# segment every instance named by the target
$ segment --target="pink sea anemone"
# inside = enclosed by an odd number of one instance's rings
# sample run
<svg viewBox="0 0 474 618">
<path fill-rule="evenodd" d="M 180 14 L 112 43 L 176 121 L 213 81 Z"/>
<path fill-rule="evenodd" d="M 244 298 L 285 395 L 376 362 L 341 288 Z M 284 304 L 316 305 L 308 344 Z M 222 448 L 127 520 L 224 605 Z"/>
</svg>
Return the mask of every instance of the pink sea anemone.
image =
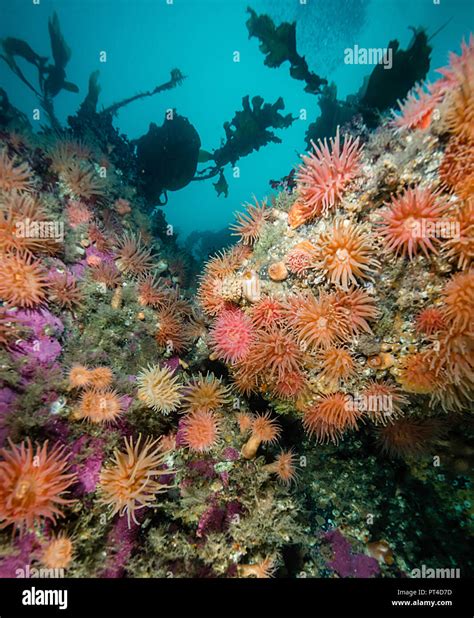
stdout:
<svg viewBox="0 0 474 618">
<path fill-rule="evenodd" d="M 254 330 L 251 319 L 244 313 L 241 310 L 235 309 L 223 310 L 215 322 L 210 333 L 211 344 L 214 352 L 218 358 L 226 362 L 233 364 L 245 358 L 249 350 L 254 337 Z"/>
</svg>

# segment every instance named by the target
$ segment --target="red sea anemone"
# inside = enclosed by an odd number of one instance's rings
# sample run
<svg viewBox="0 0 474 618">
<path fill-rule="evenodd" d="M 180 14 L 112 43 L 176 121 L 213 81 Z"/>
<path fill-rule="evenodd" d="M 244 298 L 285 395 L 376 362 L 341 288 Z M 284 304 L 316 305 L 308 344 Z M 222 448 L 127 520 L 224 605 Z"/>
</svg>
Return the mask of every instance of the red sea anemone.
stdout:
<svg viewBox="0 0 474 618">
<path fill-rule="evenodd" d="M 146 275 L 153 265 L 152 260 L 151 252 L 143 245 L 141 237 L 127 232 L 117 243 L 117 264 L 120 270 L 126 274 L 138 277 Z"/>
<path fill-rule="evenodd" d="M 469 269 L 474 258 L 474 198 L 470 198 L 463 203 L 456 215 L 455 220 L 459 227 L 458 231 L 459 233 L 446 240 L 444 246 L 447 258 L 458 262 L 455 266 L 459 269 Z M 473 195 L 474 193 L 474 184 L 473 186 Z"/>
<path fill-rule="evenodd" d="M 363 388 L 360 394 L 360 409 L 377 425 L 385 425 L 389 422 L 393 422 L 398 417 L 402 415 L 402 408 L 408 404 L 408 399 L 403 394 L 400 388 L 389 382 L 380 382 L 372 380 Z"/>
<path fill-rule="evenodd" d="M 442 310 L 432 307 L 422 310 L 416 317 L 416 328 L 417 332 L 430 336 L 447 326 L 445 320 Z"/>
<path fill-rule="evenodd" d="M 256 329 L 267 329 L 274 324 L 278 325 L 282 323 L 284 319 L 284 304 L 279 300 L 269 296 L 263 298 L 252 306 L 250 313 L 251 319 Z"/>
<path fill-rule="evenodd" d="M 223 310 L 216 320 L 210 332 L 211 347 L 218 358 L 228 363 L 233 364 L 245 358 L 249 351 L 252 342 L 254 338 L 254 330 L 251 319 L 239 309 Z"/>
<path fill-rule="evenodd" d="M 357 289 L 351 289 L 346 292 L 337 292 L 336 297 L 337 304 L 347 318 L 349 327 L 353 334 L 356 335 L 362 332 L 373 334 L 368 322 L 378 318 L 379 312 L 374 304 L 374 297 L 368 294 L 365 290 Z"/>
<path fill-rule="evenodd" d="M 34 448 L 29 439 L 18 446 L 9 441 L 9 448 L 0 449 L 0 529 L 12 525 L 22 532 L 47 519 L 55 522 L 56 518 L 65 516 L 60 508 L 70 504 L 74 501 L 63 497 L 74 480 L 74 475 L 64 473 L 68 464 L 64 447 L 57 446 L 49 451 L 47 442 Z"/>
<path fill-rule="evenodd" d="M 474 314 L 474 270 L 458 273 L 453 276 L 446 285 L 443 291 L 442 296 L 444 303 L 444 311 L 451 330 L 457 332 L 464 331 L 471 326 Z"/>
<path fill-rule="evenodd" d="M 77 281 L 73 275 L 67 272 L 62 273 L 56 272 L 50 276 L 48 282 L 49 288 L 48 292 L 49 300 L 56 304 L 62 309 L 66 309 L 71 311 L 81 306 L 83 301 L 83 295 L 82 291 L 78 285 Z"/>
<path fill-rule="evenodd" d="M 382 452 L 393 458 L 417 457 L 427 452 L 435 439 L 441 435 L 442 431 L 442 425 L 440 421 L 436 419 L 418 419 L 405 417 L 378 429 L 376 434 L 379 447 Z"/>
<path fill-rule="evenodd" d="M 416 86 L 408 95 L 406 100 L 402 103 L 399 102 L 400 114 L 392 113 L 394 117 L 390 124 L 398 129 L 404 128 L 411 129 L 425 129 L 429 127 L 432 115 L 435 108 L 442 98 L 442 93 L 430 91 L 429 85 L 427 90 L 420 86 Z"/>
<path fill-rule="evenodd" d="M 330 138 L 329 142 L 319 140 L 318 144 L 312 143 L 314 152 L 302 157 L 304 162 L 297 174 L 297 190 L 302 202 L 300 209 L 304 213 L 304 217 L 307 221 L 321 214 L 326 215 L 337 203 L 341 201 L 344 189 L 359 171 L 362 148 L 359 144 L 359 140 L 346 135 L 341 149 L 340 137 L 338 127 L 335 138 Z"/>
<path fill-rule="evenodd" d="M 357 370 L 356 364 L 352 355 L 345 347 L 330 347 L 320 351 L 318 355 L 318 360 L 322 369 L 318 377 L 329 385 L 333 386 L 337 386 L 340 382 L 345 381 L 354 375 Z"/>
<path fill-rule="evenodd" d="M 415 187 L 407 189 L 402 195 L 392 198 L 392 202 L 386 210 L 382 212 L 382 222 L 380 232 L 387 242 L 387 250 L 391 251 L 398 255 L 400 252 L 403 256 L 407 255 L 411 261 L 420 248 L 428 258 L 429 252 L 438 253 L 435 245 L 439 243 L 441 234 L 439 227 L 443 224 L 443 220 L 447 207 L 446 201 L 440 198 L 439 194 L 428 188 Z"/>
</svg>

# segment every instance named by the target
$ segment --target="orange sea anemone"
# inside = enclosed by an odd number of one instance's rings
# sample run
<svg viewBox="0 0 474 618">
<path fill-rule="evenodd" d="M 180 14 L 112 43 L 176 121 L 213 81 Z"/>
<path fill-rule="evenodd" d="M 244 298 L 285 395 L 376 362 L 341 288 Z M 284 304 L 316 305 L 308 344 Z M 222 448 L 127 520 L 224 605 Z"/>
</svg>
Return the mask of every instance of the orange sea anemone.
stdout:
<svg viewBox="0 0 474 618">
<path fill-rule="evenodd" d="M 300 209 L 307 221 L 321 214 L 326 215 L 342 198 L 344 189 L 360 170 L 360 160 L 362 148 L 359 144 L 359 138 L 354 139 L 346 134 L 341 150 L 341 143 L 338 126 L 335 138 L 330 138 L 329 145 L 326 139 L 317 143 L 311 142 L 314 152 L 302 157 L 304 163 L 300 167 L 297 174 L 297 190 L 302 202 Z"/>
<path fill-rule="evenodd" d="M 266 296 L 252 306 L 250 313 L 251 318 L 254 325 L 257 329 L 267 329 L 273 325 L 280 325 L 284 320 L 284 303 L 270 296 Z"/>
<path fill-rule="evenodd" d="M 393 422 L 395 419 L 403 414 L 402 409 L 409 401 L 403 394 L 400 388 L 389 382 L 378 382 L 372 379 L 363 389 L 360 393 L 360 410 L 366 414 L 376 425 L 384 425 L 388 422 Z"/>
<path fill-rule="evenodd" d="M 293 481 L 295 481 L 297 476 L 296 463 L 296 457 L 291 449 L 286 451 L 282 451 L 276 458 L 274 462 L 267 464 L 264 468 L 269 472 L 276 475 L 280 481 L 288 485 Z"/>
<path fill-rule="evenodd" d="M 408 255 L 411 261 L 420 248 L 427 258 L 430 252 L 437 254 L 437 249 L 435 245 L 441 243 L 441 230 L 446 223 L 444 219 L 447 209 L 447 201 L 436 192 L 428 188 L 415 187 L 407 189 L 404 193 L 392 199 L 386 210 L 382 211 L 382 223 L 380 229 L 380 233 L 387 243 L 386 247 L 388 251 L 404 256 Z"/>
<path fill-rule="evenodd" d="M 432 370 L 429 356 L 425 351 L 420 353 L 410 354 L 402 358 L 400 362 L 400 373 L 397 380 L 405 391 L 418 394 L 429 394 L 434 392 L 439 385 L 439 379 L 434 371 Z"/>
<path fill-rule="evenodd" d="M 112 370 L 109 367 L 103 366 L 90 370 L 89 375 L 90 384 L 97 389 L 103 389 L 107 388 L 112 384 L 113 376 Z"/>
<path fill-rule="evenodd" d="M 455 274 L 447 283 L 442 293 L 442 297 L 444 302 L 444 312 L 451 331 L 463 331 L 472 326 L 472 322 L 474 314 L 474 268 L 472 270 Z"/>
<path fill-rule="evenodd" d="M 261 443 L 272 443 L 276 441 L 281 433 L 281 429 L 276 420 L 271 418 L 270 413 L 266 412 L 265 414 L 259 414 L 254 417 L 251 430 L 251 436 L 242 448 L 242 454 L 245 459 L 250 459 L 254 458 Z"/>
<path fill-rule="evenodd" d="M 271 578 L 276 569 L 275 560 L 271 557 L 267 557 L 261 561 L 257 563 L 251 564 L 242 564 L 238 566 L 238 572 L 240 577 L 245 578 Z"/>
<path fill-rule="evenodd" d="M 147 369 L 142 370 L 137 376 L 138 398 L 144 403 L 155 410 L 164 414 L 168 414 L 178 409 L 181 404 L 182 392 L 182 385 L 177 375 L 175 376 L 172 371 L 165 367 L 161 368 L 156 365 L 149 365 Z"/>
<path fill-rule="evenodd" d="M 70 564 L 73 558 L 74 549 L 72 541 L 66 534 L 62 533 L 52 538 L 43 549 L 40 560 L 45 567 L 52 569 L 66 569 Z"/>
<path fill-rule="evenodd" d="M 230 226 L 233 235 L 239 236 L 241 242 L 245 245 L 253 245 L 260 235 L 263 227 L 268 219 L 270 212 L 265 201 L 260 205 L 255 197 L 255 205 L 246 204 L 246 213 L 236 213 L 236 217 L 237 223 Z"/>
<path fill-rule="evenodd" d="M 448 259 L 457 261 L 456 268 L 464 270 L 470 268 L 474 258 L 474 198 L 465 201 L 454 218 L 459 230 L 444 242 L 444 246 Z M 474 194 L 474 185 L 473 187 L 473 196 Z"/>
<path fill-rule="evenodd" d="M 79 364 L 74 364 L 71 368 L 69 372 L 68 379 L 70 388 L 83 388 L 91 385 L 91 370 L 84 366 Z"/>
<path fill-rule="evenodd" d="M 57 517 L 63 517 L 62 507 L 73 503 L 74 501 L 63 497 L 74 481 L 75 475 L 64 473 L 68 465 L 65 447 L 56 446 L 48 451 L 48 442 L 34 447 L 28 438 L 18 446 L 9 441 L 9 448 L 0 449 L 0 529 L 12 525 L 21 532 L 32 529 L 35 524 L 47 520 L 55 522 Z"/>
<path fill-rule="evenodd" d="M 448 108 L 444 120 L 450 131 L 462 139 L 466 139 L 472 142 L 474 141 L 474 64 L 472 60 L 462 65 L 457 72 L 459 87 L 451 91 L 448 96 Z"/>
<path fill-rule="evenodd" d="M 336 300 L 336 296 L 320 291 L 318 298 L 309 294 L 294 297 L 291 303 L 292 307 L 289 317 L 289 321 L 300 343 L 312 349 L 325 348 L 347 341 L 350 337 L 350 330 L 348 317 Z"/>
<path fill-rule="evenodd" d="M 56 272 L 49 277 L 48 284 L 49 285 L 48 294 L 49 300 L 56 304 L 62 309 L 66 309 L 72 311 L 80 307 L 81 307 L 84 298 L 83 293 L 75 277 L 71 274 L 67 272 L 62 273 Z"/>
<path fill-rule="evenodd" d="M 338 392 L 321 396 L 316 403 L 304 410 L 303 421 L 303 425 L 305 429 L 310 436 L 315 438 L 317 442 L 322 443 L 331 441 L 337 444 L 345 431 L 357 429 L 357 424 L 358 420 L 362 414 L 358 407 L 352 404 L 349 396 L 341 392 Z"/>
<path fill-rule="evenodd" d="M 207 373 L 206 375 L 200 374 L 193 376 L 185 387 L 183 401 L 183 405 L 187 410 L 192 412 L 197 410 L 212 411 L 227 405 L 230 401 L 230 388 L 222 384 L 221 380 L 217 379 L 214 375 Z"/>
<path fill-rule="evenodd" d="M 253 423 L 253 417 L 250 413 L 243 412 L 236 413 L 236 417 L 239 427 L 240 434 L 244 434 L 251 430 Z"/>
<path fill-rule="evenodd" d="M 429 85 L 426 90 L 421 86 L 417 85 L 408 95 L 404 102 L 398 102 L 400 110 L 400 115 L 392 111 L 393 118 L 390 124 L 398 129 L 406 128 L 407 129 L 427 129 L 430 125 L 433 112 L 436 106 L 439 104 L 443 97 L 442 93 L 435 90 L 431 91 Z"/>
<path fill-rule="evenodd" d="M 97 202 L 101 201 L 105 197 L 106 189 L 104 179 L 99 175 L 91 164 L 73 159 L 71 159 L 66 166 L 64 166 L 60 173 L 60 177 L 72 197 L 81 200 Z"/>
<path fill-rule="evenodd" d="M 470 141 L 454 135 L 449 141 L 445 151 L 444 156 L 439 168 L 439 175 L 442 181 L 462 199 L 468 199 L 474 195 L 474 140 Z"/>
<path fill-rule="evenodd" d="M 271 384 L 270 387 L 273 394 L 277 397 L 284 399 L 297 399 L 302 393 L 307 385 L 307 381 L 303 371 L 296 370 L 294 371 L 288 371 Z"/>
<path fill-rule="evenodd" d="M 347 290 L 350 284 L 358 285 L 358 279 L 369 279 L 379 265 L 373 254 L 373 244 L 366 232 L 358 226 L 341 220 L 336 220 L 332 228 L 326 232 L 322 233 L 320 238 L 322 262 L 321 267 L 332 284 L 338 285 Z"/>
<path fill-rule="evenodd" d="M 219 436 L 220 428 L 220 421 L 216 415 L 211 410 L 200 410 L 198 409 L 186 415 L 183 422 L 183 443 L 191 450 L 197 452 L 206 452 L 213 448 L 216 444 Z"/>
<path fill-rule="evenodd" d="M 327 384 L 333 387 L 337 387 L 342 382 L 347 380 L 356 374 L 357 368 L 355 361 L 348 349 L 341 347 L 330 347 L 320 351 L 318 355 L 318 360 L 322 369 L 318 377 Z"/>
<path fill-rule="evenodd" d="M 375 300 L 373 296 L 369 295 L 365 290 L 357 289 L 351 289 L 346 292 L 337 291 L 335 298 L 338 306 L 346 317 L 349 328 L 354 335 L 365 332 L 371 334 L 373 333 L 367 321 L 373 321 L 378 317 L 379 313 L 374 304 Z"/>
<path fill-rule="evenodd" d="M 146 276 L 153 265 L 151 251 L 144 246 L 142 240 L 141 236 L 130 233 L 126 233 L 117 241 L 117 266 L 123 272 L 131 276 L 139 277 Z"/>
<path fill-rule="evenodd" d="M 84 391 L 80 397 L 79 405 L 74 414 L 74 418 L 79 419 L 85 419 L 92 423 L 97 424 L 106 423 L 114 421 L 122 414 L 123 408 L 120 397 L 115 390 L 101 390 L 94 388 L 93 389 Z"/>
<path fill-rule="evenodd" d="M 167 348 L 169 352 L 180 353 L 189 347 L 191 340 L 188 336 L 184 323 L 180 316 L 171 305 L 158 310 L 156 315 L 157 319 L 155 337 L 155 339 L 159 346 Z"/>
<path fill-rule="evenodd" d="M 149 275 L 140 280 L 138 284 L 138 302 L 143 306 L 148 306 L 156 308 L 163 306 L 166 302 L 169 290 L 166 287 L 160 280 L 160 278 L 156 275 Z"/>
<path fill-rule="evenodd" d="M 17 305 L 21 307 L 31 308 L 42 303 L 45 298 L 47 287 L 47 281 L 46 274 L 40 262 L 33 259 L 32 257 L 24 255 L 11 254 L 9 255 L 0 255 L 0 298 L 12 306 Z"/>
<path fill-rule="evenodd" d="M 33 191 L 33 181 L 32 170 L 26 162 L 18 163 L 15 158 L 11 158 L 7 155 L 6 150 L 0 150 L 0 191 L 11 191 L 15 190 L 22 191 Z"/>
<path fill-rule="evenodd" d="M 240 267 L 251 251 L 249 248 L 244 245 L 237 245 L 229 249 L 219 252 L 218 252 L 208 260 L 205 266 L 205 273 L 213 277 L 223 278 L 232 274 Z"/>
<path fill-rule="evenodd" d="M 136 514 L 138 510 L 155 506 L 156 502 L 156 494 L 166 491 L 170 487 L 156 480 L 157 476 L 173 474 L 171 470 L 164 469 L 164 463 L 167 453 L 163 454 L 160 448 L 159 440 L 153 440 L 149 436 L 141 446 L 141 434 L 136 443 L 133 443 L 133 438 L 125 439 L 125 452 L 116 450 L 111 464 L 102 469 L 100 477 L 101 502 L 111 508 L 112 515 L 127 516 L 129 528 L 132 520 L 138 525 Z"/>
</svg>

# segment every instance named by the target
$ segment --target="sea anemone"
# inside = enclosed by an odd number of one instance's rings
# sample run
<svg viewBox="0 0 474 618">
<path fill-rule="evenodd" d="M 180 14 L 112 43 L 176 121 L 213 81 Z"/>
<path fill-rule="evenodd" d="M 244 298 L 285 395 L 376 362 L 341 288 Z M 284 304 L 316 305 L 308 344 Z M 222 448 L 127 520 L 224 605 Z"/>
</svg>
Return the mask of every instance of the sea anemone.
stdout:
<svg viewBox="0 0 474 618">
<path fill-rule="evenodd" d="M 398 129 L 406 128 L 407 129 L 427 129 L 430 125 L 433 112 L 436 106 L 442 100 L 442 94 L 438 92 L 430 90 L 429 86 L 425 89 L 418 84 L 408 95 L 406 100 L 403 103 L 399 101 L 400 115 L 392 111 L 393 118 L 390 124 Z"/>
<path fill-rule="evenodd" d="M 159 412 L 167 414 L 176 410 L 181 405 L 182 389 L 182 385 L 179 381 L 178 376 L 174 376 L 172 371 L 165 367 L 161 368 L 156 365 L 149 365 L 147 369 L 141 371 L 137 376 L 138 394 L 138 398 L 148 406 Z"/>
<path fill-rule="evenodd" d="M 302 356 L 300 348 L 293 335 L 274 325 L 267 330 L 260 330 L 252 344 L 248 353 L 243 362 L 244 365 L 248 366 L 252 373 L 265 375 L 266 378 L 274 382 L 284 379 L 289 373 L 299 373 L 302 365 Z"/>
<path fill-rule="evenodd" d="M 474 312 L 474 269 L 469 271 L 455 274 L 448 282 L 445 286 L 442 293 L 442 298 L 444 302 L 444 312 L 449 324 L 451 331 L 461 332 L 467 330 L 472 323 Z"/>
<path fill-rule="evenodd" d="M 10 305 L 30 308 L 43 302 L 45 298 L 47 287 L 47 281 L 46 274 L 40 262 L 33 259 L 32 256 L 11 254 L 12 255 L 0 255 L 0 297 Z"/>
<path fill-rule="evenodd" d="M 197 452 L 206 452 L 213 448 L 217 442 L 220 430 L 220 424 L 219 420 L 213 412 L 209 410 L 202 410 L 198 409 L 184 416 L 182 436 L 184 444 L 191 450 Z"/>
<path fill-rule="evenodd" d="M 309 242 L 301 242 L 290 250 L 285 257 L 285 262 L 290 272 L 299 277 L 303 277 L 307 271 L 316 267 L 316 249 Z"/>
<path fill-rule="evenodd" d="M 439 227 L 443 225 L 443 218 L 446 212 L 447 204 L 444 198 L 440 199 L 439 194 L 429 188 L 416 187 L 407 189 L 403 194 L 393 198 L 387 210 L 382 211 L 382 223 L 380 229 L 380 233 L 385 239 L 387 243 L 387 250 L 403 256 L 407 255 L 411 261 L 420 248 L 428 258 L 429 252 L 438 253 L 435 244 L 440 242 Z"/>
<path fill-rule="evenodd" d="M 210 333 L 211 346 L 217 357 L 225 362 L 233 364 L 245 358 L 249 351 L 252 342 L 254 338 L 254 330 L 251 319 L 239 309 L 233 309 L 231 310 L 223 310 L 216 319 Z"/>
<path fill-rule="evenodd" d="M 193 376 L 185 387 L 185 394 L 183 398 L 183 406 L 189 411 L 193 412 L 197 410 L 210 411 L 216 410 L 228 404 L 230 400 L 229 393 L 229 387 L 223 385 L 221 381 L 208 372 L 206 375 L 198 374 L 197 376 Z"/>
<path fill-rule="evenodd" d="M 73 200 L 69 200 L 66 209 L 66 215 L 70 226 L 74 229 L 82 225 L 85 225 L 91 222 L 93 216 L 93 212 L 82 202 Z"/>
<path fill-rule="evenodd" d="M 451 91 L 448 96 L 448 108 L 444 118 L 444 122 L 452 133 L 458 136 L 462 139 L 466 139 L 472 142 L 474 141 L 474 64 L 471 62 L 463 64 L 456 73 L 459 81 L 459 87 Z"/>
<path fill-rule="evenodd" d="M 417 457 L 427 452 L 435 439 L 441 435 L 443 428 L 442 423 L 437 419 L 432 418 L 426 419 L 420 419 L 403 417 L 392 423 L 378 429 L 376 435 L 377 440 L 380 450 L 391 458 L 398 458 Z"/>
<path fill-rule="evenodd" d="M 326 348 L 347 341 L 350 337 L 349 321 L 346 314 L 338 303 L 334 295 L 320 291 L 319 297 L 309 294 L 294 297 L 291 302 L 292 308 L 289 317 L 289 322 L 294 330 L 299 342 L 310 348 Z"/>
<path fill-rule="evenodd" d="M 302 371 L 288 371 L 281 377 L 271 384 L 271 392 L 277 397 L 284 399 L 296 399 L 304 390 L 307 384 L 307 381 L 305 375 Z"/>
<path fill-rule="evenodd" d="M 205 273 L 210 275 L 213 277 L 223 278 L 234 273 L 242 264 L 242 263 L 248 256 L 250 252 L 250 249 L 244 245 L 237 245 L 229 249 L 219 252 L 209 259 L 205 266 Z"/>
<path fill-rule="evenodd" d="M 137 511 L 143 508 L 149 508 L 155 506 L 156 494 L 166 491 L 170 487 L 159 482 L 156 477 L 164 474 L 164 463 L 167 453 L 163 454 L 160 448 L 160 441 L 148 437 L 141 447 L 141 434 L 133 445 L 133 438 L 125 439 L 125 452 L 116 450 L 112 464 L 106 467 L 101 471 L 100 478 L 101 502 L 111 508 L 112 515 L 127 516 L 128 526 L 131 527 L 131 520 L 138 525 L 136 517 Z M 167 475 L 173 472 L 169 470 L 165 471 Z"/>
<path fill-rule="evenodd" d="M 441 163 L 439 169 L 439 175 L 442 181 L 450 188 L 455 191 L 458 196 L 463 199 L 468 199 L 474 195 L 474 140 L 470 141 L 456 136 L 451 138 L 447 146 Z"/>
<path fill-rule="evenodd" d="M 345 347 L 331 347 L 321 350 L 318 354 L 318 360 L 322 369 L 318 377 L 330 386 L 336 387 L 342 382 L 347 380 L 356 374 L 357 368 L 355 361 L 350 352 Z"/>
<path fill-rule="evenodd" d="M 78 407 L 74 413 L 74 418 L 79 419 L 85 419 L 95 424 L 107 423 L 114 421 L 120 416 L 123 411 L 123 407 L 119 396 L 115 390 L 105 390 L 93 388 L 93 389 L 84 391 L 81 396 Z"/>
<path fill-rule="evenodd" d="M 456 268 L 464 270 L 470 268 L 471 264 L 474 259 L 474 198 L 465 201 L 457 213 L 455 221 L 459 227 L 458 233 L 453 235 L 445 241 L 444 246 L 446 250 L 446 258 L 457 261 Z M 473 187 L 473 195 L 474 193 L 474 185 Z"/>
<path fill-rule="evenodd" d="M 373 245 L 367 233 L 360 227 L 341 220 L 336 220 L 331 230 L 322 233 L 320 238 L 322 262 L 321 267 L 332 284 L 340 285 L 343 289 L 347 290 L 350 284 L 357 285 L 359 279 L 368 279 L 380 263 L 373 256 Z"/>
<path fill-rule="evenodd" d="M 280 481 L 288 485 L 290 485 L 292 481 L 295 481 L 297 476 L 296 463 L 296 457 L 291 449 L 286 451 L 282 451 L 276 458 L 274 462 L 268 464 L 264 467 L 268 472 L 276 475 Z"/>
<path fill-rule="evenodd" d="M 169 291 L 164 284 L 160 281 L 160 277 L 156 275 L 149 275 L 140 280 L 138 284 L 138 301 L 140 305 L 156 308 L 163 306 L 167 299 Z"/>
<path fill-rule="evenodd" d="M 288 276 L 288 270 L 286 266 L 284 261 L 277 261 L 269 265 L 268 270 L 268 275 L 272 281 L 280 282 L 286 280 Z"/>
<path fill-rule="evenodd" d="M 104 285 L 108 289 L 113 289 L 120 285 L 121 279 L 120 271 L 117 268 L 114 262 L 106 261 L 102 261 L 96 266 L 91 267 L 90 271 L 92 279 L 96 282 Z"/>
<path fill-rule="evenodd" d="M 185 328 L 185 325 L 181 318 L 180 314 L 175 311 L 173 307 L 167 306 L 158 310 L 156 315 L 157 319 L 155 337 L 155 339 L 159 346 L 167 348 L 168 352 L 180 353 L 189 347 L 191 341 Z"/>
<path fill-rule="evenodd" d="M 77 160 L 71 159 L 67 165 L 63 167 L 60 173 L 60 178 L 64 183 L 67 191 L 74 199 L 97 202 L 102 200 L 105 197 L 106 191 L 104 179 L 98 175 L 95 169 L 91 164 Z"/>
<path fill-rule="evenodd" d="M 358 407 L 353 405 L 349 396 L 341 392 L 337 392 L 327 395 L 323 395 L 311 406 L 304 410 L 303 421 L 304 428 L 311 437 L 315 437 L 317 442 L 322 443 L 331 441 L 337 444 L 344 432 L 350 429 L 354 430 L 357 429 L 357 423 L 359 418 L 362 414 Z"/>
<path fill-rule="evenodd" d="M 198 289 L 197 295 L 198 301 L 204 313 L 209 316 L 216 316 L 225 308 L 229 308 L 232 304 L 227 301 L 223 294 L 223 280 L 213 275 L 205 274 L 201 279 Z"/>
<path fill-rule="evenodd" d="M 78 364 L 74 364 L 69 371 L 68 377 L 69 387 L 72 388 L 83 388 L 91 385 L 91 370 L 83 365 Z"/>
<path fill-rule="evenodd" d="M 440 381 L 431 367 L 429 356 L 426 352 L 418 352 L 420 353 L 410 354 L 402 358 L 400 362 L 400 372 L 397 380 L 405 391 L 418 394 L 429 394 L 435 391 Z"/>
<path fill-rule="evenodd" d="M 251 414 L 244 412 L 237 412 L 236 417 L 238 423 L 240 434 L 244 434 L 251 430 L 253 422 L 253 417 Z"/>
<path fill-rule="evenodd" d="M 398 417 L 402 415 L 402 408 L 409 403 L 408 399 L 404 396 L 399 387 L 389 382 L 379 382 L 371 379 L 360 393 L 360 409 L 377 425 L 386 425 L 388 421 L 392 422 Z"/>
<path fill-rule="evenodd" d="M 280 435 L 281 429 L 276 420 L 271 418 L 270 413 L 266 412 L 265 414 L 257 414 L 253 419 L 251 431 L 251 436 L 242 448 L 242 454 L 245 459 L 253 459 L 256 455 L 259 447 L 261 443 L 272 443 L 276 441 Z"/>
<path fill-rule="evenodd" d="M 40 561 L 46 567 L 52 569 L 66 569 L 70 564 L 73 558 L 74 549 L 72 541 L 66 534 L 62 533 L 57 536 L 53 537 L 42 550 Z"/>
<path fill-rule="evenodd" d="M 30 529 L 37 523 L 47 520 L 55 522 L 57 517 L 64 517 L 61 507 L 74 503 L 63 496 L 75 479 L 74 474 L 66 474 L 65 470 L 68 464 L 66 452 L 66 448 L 57 446 L 48 451 L 48 442 L 34 447 L 28 438 L 17 447 L 9 439 L 9 448 L 0 449 L 0 529 L 12 525 L 21 532 Z"/>
<path fill-rule="evenodd" d="M 430 307 L 423 310 L 416 316 L 415 323 L 416 332 L 429 336 L 446 327 L 445 319 L 443 313 L 440 309 L 434 307 Z"/>
<path fill-rule="evenodd" d="M 373 334 L 368 322 L 369 321 L 375 320 L 380 313 L 374 305 L 374 298 L 368 294 L 365 290 L 357 289 L 351 289 L 346 292 L 337 292 L 335 296 L 337 304 L 347 318 L 349 328 L 355 336 L 360 333 L 364 333 Z"/>
<path fill-rule="evenodd" d="M 143 245 L 141 235 L 137 235 L 130 233 L 126 233 L 117 241 L 117 264 L 119 269 L 126 274 L 137 277 L 145 276 L 152 267 L 153 263 L 151 251 Z"/>
<path fill-rule="evenodd" d="M 271 578 L 276 569 L 275 560 L 271 557 L 267 557 L 260 562 L 252 564 L 243 564 L 238 566 L 239 576 L 243 578 Z"/>
<path fill-rule="evenodd" d="M 30 255 L 40 253 L 53 255 L 58 253 L 61 245 L 59 238 L 55 238 L 55 229 L 56 222 L 49 221 L 42 207 L 36 198 L 29 194 L 14 192 L 0 196 L 0 253 L 18 252 Z"/>
<path fill-rule="evenodd" d="M 326 215 L 342 198 L 344 189 L 360 170 L 360 159 L 362 148 L 359 144 L 359 138 L 354 139 L 346 134 L 341 150 L 339 130 L 338 126 L 335 138 L 330 138 L 329 145 L 326 139 L 317 143 L 311 142 L 314 152 L 302 157 L 304 163 L 300 167 L 297 174 L 297 191 L 303 203 L 300 209 L 306 221 L 311 219 L 321 214 Z"/>
<path fill-rule="evenodd" d="M 94 388 L 99 389 L 103 389 L 108 388 L 111 384 L 113 379 L 113 375 L 112 370 L 108 367 L 104 366 L 100 366 L 89 371 L 89 382 Z"/>
<path fill-rule="evenodd" d="M 265 201 L 260 206 L 255 197 L 255 205 L 246 204 L 246 213 L 236 213 L 236 217 L 237 223 L 231 226 L 232 234 L 240 237 L 240 241 L 245 245 L 253 245 L 260 236 L 262 229 L 269 217 L 270 212 Z"/>
<path fill-rule="evenodd" d="M 15 190 L 20 191 L 33 191 L 33 185 L 32 170 L 26 162 L 21 163 L 17 163 L 16 159 L 8 157 L 6 150 L 0 150 L 0 191 L 5 191 L 7 192 Z"/>
<path fill-rule="evenodd" d="M 49 277 L 48 284 L 48 294 L 49 300 L 56 304 L 62 309 L 66 309 L 70 311 L 81 307 L 83 300 L 83 294 L 81 289 L 78 285 L 76 278 L 71 274 L 67 272 L 62 273 L 56 272 Z"/>
<path fill-rule="evenodd" d="M 284 304 L 280 301 L 270 296 L 268 296 L 263 298 L 258 302 L 253 305 L 250 311 L 250 316 L 252 320 L 253 324 L 256 329 L 267 329 L 274 325 L 280 325 L 284 320 Z"/>
<path fill-rule="evenodd" d="M 131 210 L 130 202 L 127 200 L 120 198 L 121 199 L 117 199 L 114 203 L 114 208 L 117 213 L 121 216 L 131 213 L 132 208 Z"/>
</svg>

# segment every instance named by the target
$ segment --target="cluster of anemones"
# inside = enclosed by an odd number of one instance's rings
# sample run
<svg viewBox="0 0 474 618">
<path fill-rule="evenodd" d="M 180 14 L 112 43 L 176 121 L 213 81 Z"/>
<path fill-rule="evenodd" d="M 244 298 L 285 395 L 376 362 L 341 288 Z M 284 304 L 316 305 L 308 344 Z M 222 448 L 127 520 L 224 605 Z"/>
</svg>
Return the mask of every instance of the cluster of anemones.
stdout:
<svg viewBox="0 0 474 618">
<path fill-rule="evenodd" d="M 117 391 L 111 388 L 113 378 L 113 374 L 110 368 L 103 366 L 92 369 L 82 365 L 76 364 L 71 367 L 68 377 L 69 388 L 73 390 L 80 390 L 81 394 L 73 415 L 75 419 L 85 419 L 90 422 L 96 424 L 107 423 L 115 420 L 123 413 L 123 402 Z"/>
</svg>

